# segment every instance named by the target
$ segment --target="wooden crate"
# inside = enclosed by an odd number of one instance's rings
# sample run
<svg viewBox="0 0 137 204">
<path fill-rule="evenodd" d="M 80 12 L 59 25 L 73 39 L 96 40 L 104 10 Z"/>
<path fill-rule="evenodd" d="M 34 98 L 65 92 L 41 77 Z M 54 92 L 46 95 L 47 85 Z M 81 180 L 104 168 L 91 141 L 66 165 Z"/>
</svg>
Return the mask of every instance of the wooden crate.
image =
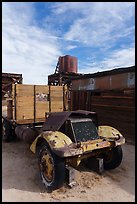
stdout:
<svg viewBox="0 0 137 204">
<path fill-rule="evenodd" d="M 57 86 L 50 86 L 50 111 L 53 112 L 58 112 L 63 111 L 63 86 L 58 86 L 58 88 L 55 87 Z"/>
<path fill-rule="evenodd" d="M 23 124 L 37 122 L 44 122 L 45 118 L 45 113 L 53 112 L 57 112 L 65 110 L 67 110 L 68 107 L 66 95 L 67 91 L 66 87 L 62 86 L 57 86 L 39 85 L 35 85 L 17 84 L 13 84 L 12 87 L 12 104 L 13 120 L 14 120 L 19 124 Z"/>
</svg>

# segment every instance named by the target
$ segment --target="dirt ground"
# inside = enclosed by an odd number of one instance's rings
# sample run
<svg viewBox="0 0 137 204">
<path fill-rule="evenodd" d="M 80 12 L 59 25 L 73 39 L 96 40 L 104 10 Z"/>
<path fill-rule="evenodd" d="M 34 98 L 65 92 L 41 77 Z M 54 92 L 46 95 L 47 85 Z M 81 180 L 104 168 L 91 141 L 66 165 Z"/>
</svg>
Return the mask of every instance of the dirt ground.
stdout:
<svg viewBox="0 0 137 204">
<path fill-rule="evenodd" d="M 2 143 L 2 202 L 24 202 L 64 202 L 68 201 L 73 202 L 84 201 L 91 202 L 103 202 L 107 201 L 112 202 L 135 202 L 135 146 L 132 144 L 127 142 L 123 147 L 123 160 L 120 166 L 116 169 L 110 171 L 106 171 L 101 175 L 82 167 L 76 173 L 76 185 L 72 188 L 68 187 L 66 184 L 61 188 L 50 193 L 47 192 L 42 183 L 40 178 L 38 169 L 37 160 L 35 156 L 30 150 L 28 145 L 21 141 L 12 143 Z"/>
<path fill-rule="evenodd" d="M 135 202 L 135 147 L 132 141 L 126 141 L 126 144 L 123 145 L 123 160 L 120 166 L 115 169 L 110 171 L 106 171 L 101 175 L 94 172 L 81 166 L 77 172 L 76 170 L 76 185 L 72 188 L 68 187 L 66 184 L 61 188 L 50 193 L 47 192 L 42 183 L 40 178 L 38 169 L 37 160 L 34 154 L 30 151 L 29 146 L 22 141 L 7 143 L 2 143 L 2 202 L 65 202 L 69 201 L 70 202 L 120 202 Z M 7 116 L 6 115 L 6 108 L 4 105 L 2 108 L 3 115 Z"/>
</svg>

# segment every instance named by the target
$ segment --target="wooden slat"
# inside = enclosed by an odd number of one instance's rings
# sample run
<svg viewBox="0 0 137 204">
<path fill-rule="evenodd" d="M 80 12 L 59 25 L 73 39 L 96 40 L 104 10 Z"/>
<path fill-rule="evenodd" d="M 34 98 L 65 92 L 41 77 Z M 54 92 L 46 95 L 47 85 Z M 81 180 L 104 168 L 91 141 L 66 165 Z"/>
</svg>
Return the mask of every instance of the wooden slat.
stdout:
<svg viewBox="0 0 137 204">
<path fill-rule="evenodd" d="M 63 101 L 58 102 L 54 101 L 52 101 L 51 104 L 51 112 L 54 112 L 63 111 Z"/>
<path fill-rule="evenodd" d="M 50 86 L 51 93 L 53 91 L 62 91 L 63 90 L 63 86 Z"/>
<path fill-rule="evenodd" d="M 18 84 L 16 86 L 16 120 L 17 122 L 21 120 L 25 120 L 24 121 L 29 119 L 34 120 L 34 85 Z"/>
<path fill-rule="evenodd" d="M 13 114 L 14 117 L 15 113 L 15 105 L 16 107 L 16 122 L 19 124 L 25 124 L 35 122 L 41 122 L 45 121 L 45 113 L 52 112 L 54 112 L 63 111 L 64 105 L 64 101 L 63 103 L 64 97 L 64 91 L 68 90 L 62 86 L 58 86 L 38 85 L 31 85 L 21 84 L 17 84 L 12 86 L 12 90 L 13 108 L 12 106 Z M 14 88 L 16 85 L 16 93 L 14 93 Z M 17 95 L 16 96 L 16 97 L 13 96 Z M 16 100 L 16 105 L 15 103 Z M 15 121 L 15 116 L 14 119 Z"/>
<path fill-rule="evenodd" d="M 14 99 L 15 93 L 15 84 L 12 84 L 12 106 L 13 116 L 13 120 L 15 120 L 15 97 Z"/>
<path fill-rule="evenodd" d="M 34 96 L 30 96 L 18 97 L 17 95 L 16 100 L 19 106 L 21 103 L 22 107 L 23 105 L 27 106 L 26 105 L 28 106 L 28 104 L 31 104 L 31 106 L 34 102 Z"/>
<path fill-rule="evenodd" d="M 48 98 L 49 92 L 49 86 L 45 85 L 37 85 L 35 86 L 36 102 L 36 121 L 39 121 L 40 118 L 45 118 L 45 112 L 49 112 L 49 100 L 48 102 L 49 96 Z"/>
<path fill-rule="evenodd" d="M 47 85 L 36 85 L 35 87 L 36 93 L 41 93 L 45 92 L 45 93 L 49 94 L 49 86 Z"/>
<path fill-rule="evenodd" d="M 36 103 L 36 120 L 37 118 L 41 118 L 45 117 L 45 112 L 49 112 L 49 102 L 44 102 L 46 103 Z"/>
</svg>

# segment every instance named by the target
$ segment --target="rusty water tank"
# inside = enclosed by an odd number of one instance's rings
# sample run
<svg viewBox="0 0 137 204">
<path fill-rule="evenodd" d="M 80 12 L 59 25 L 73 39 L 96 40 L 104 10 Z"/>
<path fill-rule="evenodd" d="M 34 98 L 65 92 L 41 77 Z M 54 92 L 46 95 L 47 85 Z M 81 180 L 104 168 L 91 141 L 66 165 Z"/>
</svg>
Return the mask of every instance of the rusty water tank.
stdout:
<svg viewBox="0 0 137 204">
<path fill-rule="evenodd" d="M 77 61 L 77 57 L 72 56 L 68 55 L 64 55 L 66 56 L 59 57 L 59 73 L 63 72 L 64 73 L 77 73 L 78 66 L 77 63 L 78 65 Z"/>
</svg>

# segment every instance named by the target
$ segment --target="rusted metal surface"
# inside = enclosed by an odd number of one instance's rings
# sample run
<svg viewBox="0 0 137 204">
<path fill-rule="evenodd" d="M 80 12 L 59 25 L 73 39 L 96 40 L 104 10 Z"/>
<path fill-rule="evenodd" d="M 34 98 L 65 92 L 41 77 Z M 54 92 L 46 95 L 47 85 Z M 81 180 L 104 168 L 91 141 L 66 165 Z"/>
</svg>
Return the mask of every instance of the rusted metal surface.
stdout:
<svg viewBox="0 0 137 204">
<path fill-rule="evenodd" d="M 112 138 L 112 140 L 115 139 L 120 140 L 118 139 L 122 138 L 122 134 L 116 129 L 114 127 L 108 126 L 104 125 L 106 126 L 98 126 L 98 132 L 99 136 L 103 138 L 107 138 L 111 140 Z"/>
<path fill-rule="evenodd" d="M 47 119 L 46 120 L 46 121 L 43 126 L 43 131 L 47 130 L 48 131 L 55 131 L 59 129 L 67 119 L 70 115 L 72 113 L 70 112 L 67 111 L 63 112 L 59 112 L 51 113 Z"/>
<path fill-rule="evenodd" d="M 70 104 L 70 110 L 75 110 L 80 109 L 92 111 L 96 111 L 98 115 L 99 120 L 99 124 L 103 125 L 106 124 L 117 128 L 123 133 L 125 137 L 129 139 L 134 140 L 135 136 L 135 66 L 127 68 L 121 68 L 103 72 L 85 75 L 80 79 L 72 81 L 71 97 Z"/>
<path fill-rule="evenodd" d="M 78 146 L 77 144 L 72 142 L 69 137 L 68 137 L 64 134 L 58 131 L 53 132 L 51 131 L 47 131 L 40 134 L 31 145 L 30 148 L 33 153 L 37 152 L 36 151 L 36 146 L 37 142 L 40 137 L 44 138 L 48 143 L 54 153 L 61 157 L 71 157 L 79 155 L 82 155 L 86 153 L 89 153 L 95 150 L 100 150 L 104 148 L 108 148 L 116 146 L 125 143 L 125 141 L 124 137 L 120 134 L 119 138 L 115 137 L 114 137 L 110 139 L 104 135 L 104 138 L 102 139 L 90 140 L 85 142 L 81 142 Z M 105 128 L 107 132 L 107 127 L 105 127 Z"/>
<path fill-rule="evenodd" d="M 107 107 L 100 107 L 94 106 L 93 108 L 98 114 L 99 121 L 99 125 L 109 125 L 114 127 L 120 131 L 124 136 L 127 140 L 131 140 L 134 141 L 135 139 L 135 108 L 131 109 L 133 110 L 125 109 L 123 110 L 122 108 L 116 109 L 112 108 L 105 106 Z"/>
<path fill-rule="evenodd" d="M 71 110 L 75 110 L 80 109 L 86 110 L 93 111 L 97 112 L 99 125 L 109 125 L 114 127 L 124 134 L 124 136 L 128 139 L 134 140 L 135 138 L 135 93 L 134 95 L 135 89 L 129 89 L 129 92 L 124 90 L 111 91 L 101 92 L 83 91 L 72 91 L 71 94 Z"/>
<path fill-rule="evenodd" d="M 49 117 L 46 120 L 46 121 L 43 126 L 43 131 L 54 131 L 59 130 L 59 129 L 68 118 L 68 117 L 73 116 L 85 116 L 83 115 L 87 116 L 96 117 L 96 114 L 95 112 L 86 111 L 78 110 L 76 111 L 68 111 L 60 112 L 50 113 Z M 98 118 L 94 118 L 96 119 Z"/>
<path fill-rule="evenodd" d="M 18 138 L 26 142 L 27 143 L 31 144 L 35 139 L 38 135 L 39 133 L 35 130 L 25 126 L 18 126 L 15 128 L 15 132 Z"/>
<path fill-rule="evenodd" d="M 49 121 L 47 123 L 47 128 L 46 125 L 46 121 L 45 124 L 45 130 L 51 130 L 49 131 L 44 131 L 44 127 L 41 133 L 35 140 L 30 147 L 31 151 L 35 153 L 37 144 L 41 144 L 39 142 L 42 138 L 47 141 L 47 142 L 54 153 L 61 157 L 71 157 L 85 154 L 86 153 L 92 152 L 92 151 L 104 148 L 108 148 L 125 143 L 125 139 L 124 138 L 120 132 L 114 128 L 109 126 L 99 126 L 97 130 L 97 126 L 93 125 L 87 125 L 89 124 L 93 124 L 91 117 L 95 115 L 95 112 L 85 111 L 80 110 L 78 111 L 67 112 L 57 113 L 53 113 L 48 117 Z M 66 121 L 67 128 L 61 130 L 60 128 L 65 121 Z M 55 120 L 56 124 L 53 124 L 56 128 L 50 127 L 54 118 Z M 70 137 L 70 133 L 72 129 L 72 131 L 73 137 Z M 68 123 L 68 118 L 70 117 L 69 121 L 71 121 L 72 122 Z M 86 123 L 86 130 L 85 127 L 85 121 Z M 86 119 L 85 116 L 89 116 Z M 77 124 L 78 126 L 74 126 Z M 79 163 L 78 161 L 75 163 Z M 75 140 L 72 139 L 75 138 Z"/>
<path fill-rule="evenodd" d="M 59 57 L 55 72 L 56 73 L 77 73 L 77 58 L 73 56 L 68 55 L 64 55 L 66 56 Z"/>
<path fill-rule="evenodd" d="M 82 77 L 81 75 L 81 79 L 85 79 L 92 78 L 100 77 L 113 75 L 125 73 L 131 72 L 135 72 L 135 66 L 131 66 L 131 67 L 122 68 L 118 68 L 110 70 L 99 72 L 94 73 L 90 74 L 84 74 Z"/>
<path fill-rule="evenodd" d="M 83 74 L 73 73 L 54 73 L 56 74 L 48 75 L 48 85 L 66 85 L 70 86 L 72 81 L 73 80 L 78 78 L 82 76 L 83 76 Z"/>
<path fill-rule="evenodd" d="M 91 157 L 90 159 L 89 157 L 88 164 L 89 168 L 93 171 L 97 172 L 97 173 L 101 174 L 105 171 L 104 166 L 104 162 L 103 158 L 101 158 Z"/>
<path fill-rule="evenodd" d="M 2 97 L 4 100 L 4 96 L 7 92 L 8 95 L 11 95 L 12 88 L 12 84 L 17 83 L 22 83 L 23 80 L 22 75 L 22 74 L 5 73 L 2 73 Z"/>
<path fill-rule="evenodd" d="M 72 85 L 71 90 L 94 90 L 92 91 L 99 90 L 112 90 L 119 89 L 134 88 L 135 86 L 135 69 L 134 71 L 129 69 L 130 70 L 126 70 L 125 74 L 123 70 L 123 73 L 116 72 L 112 73 L 110 71 L 110 75 L 106 74 L 106 76 L 98 75 L 90 75 L 93 77 L 88 78 L 84 78 L 84 77 L 80 79 L 74 80 L 72 81 Z"/>
<path fill-rule="evenodd" d="M 71 166 L 66 166 L 67 182 L 67 183 L 70 187 L 74 187 L 72 186 L 76 185 L 75 176 L 76 170 Z"/>
<path fill-rule="evenodd" d="M 41 133 L 34 141 L 31 145 L 30 148 L 33 153 L 37 152 L 36 151 L 36 145 L 40 138 L 42 138 L 46 140 L 51 148 L 52 149 L 56 147 L 57 148 L 66 147 L 71 144 L 72 144 L 72 143 L 71 139 L 64 134 L 60 132 L 56 131 L 57 132 L 49 131 L 45 131 Z"/>
<path fill-rule="evenodd" d="M 93 151 L 93 155 L 95 150 L 99 150 L 99 151 L 106 148 L 111 148 L 125 143 L 125 140 L 122 135 L 119 140 L 115 138 L 114 138 L 112 142 L 112 139 L 100 139 L 91 141 L 81 142 L 80 146 L 78 146 L 73 143 L 67 146 L 61 147 L 60 148 L 54 147 L 53 150 L 58 156 L 63 157 L 71 157 L 75 156 L 80 155 L 91 153 L 91 157 Z"/>
</svg>

